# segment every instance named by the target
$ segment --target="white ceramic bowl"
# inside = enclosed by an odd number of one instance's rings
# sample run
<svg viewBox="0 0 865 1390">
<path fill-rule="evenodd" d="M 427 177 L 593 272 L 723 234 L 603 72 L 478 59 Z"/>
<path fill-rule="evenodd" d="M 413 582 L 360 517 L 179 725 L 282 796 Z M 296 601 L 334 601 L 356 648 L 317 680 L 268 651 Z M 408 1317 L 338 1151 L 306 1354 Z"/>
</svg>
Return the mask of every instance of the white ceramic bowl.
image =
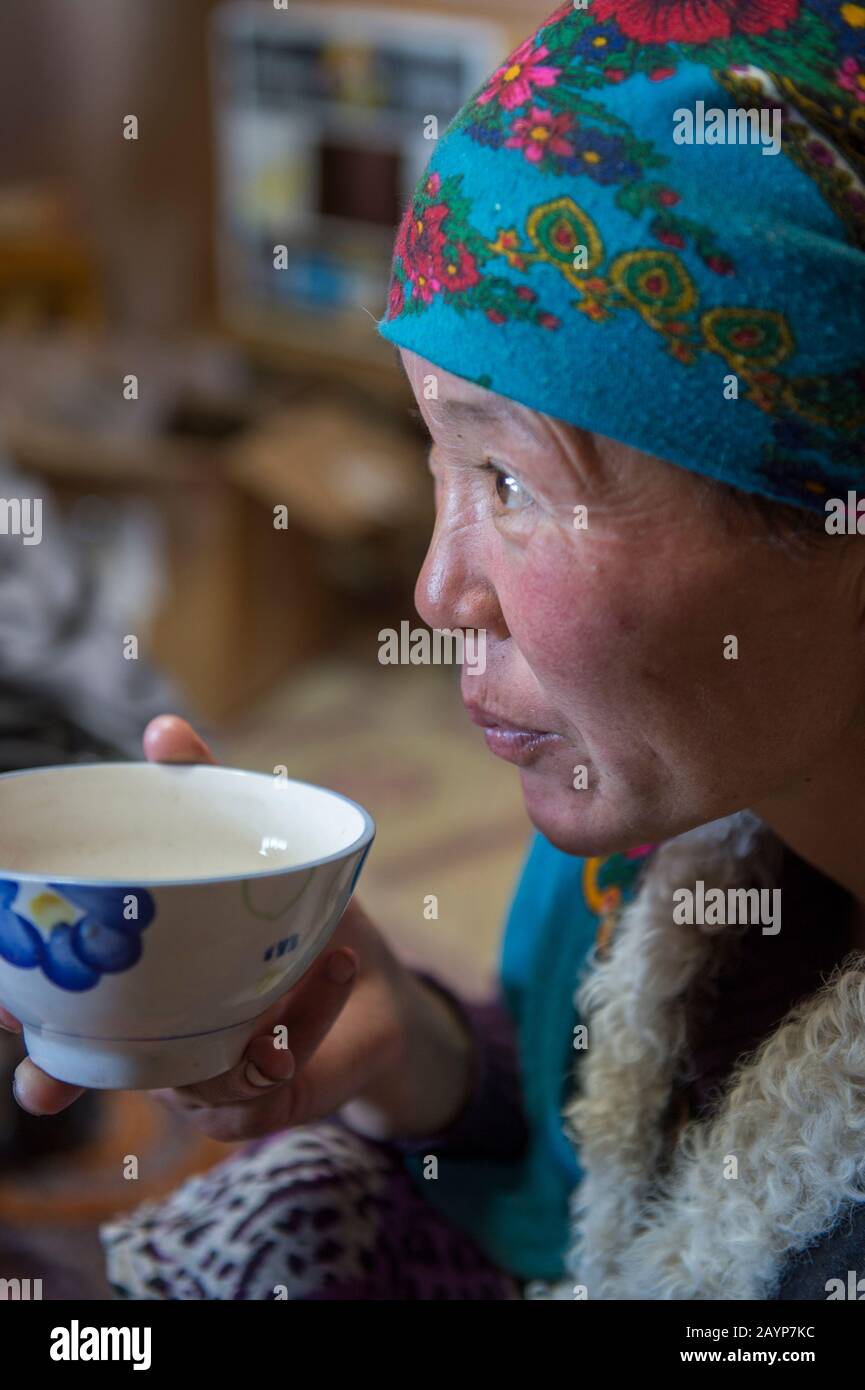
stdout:
<svg viewBox="0 0 865 1390">
<path fill-rule="evenodd" d="M 139 763 L 66 765 L 0 776 L 0 1003 L 24 1023 L 25 1043 L 34 1062 L 58 1079 L 96 1088 L 144 1089 L 188 1084 L 217 1075 L 238 1063 L 262 1013 L 301 976 L 326 944 L 347 905 L 374 836 L 374 822 L 365 810 L 340 794 L 298 781 L 236 769 Z"/>
</svg>

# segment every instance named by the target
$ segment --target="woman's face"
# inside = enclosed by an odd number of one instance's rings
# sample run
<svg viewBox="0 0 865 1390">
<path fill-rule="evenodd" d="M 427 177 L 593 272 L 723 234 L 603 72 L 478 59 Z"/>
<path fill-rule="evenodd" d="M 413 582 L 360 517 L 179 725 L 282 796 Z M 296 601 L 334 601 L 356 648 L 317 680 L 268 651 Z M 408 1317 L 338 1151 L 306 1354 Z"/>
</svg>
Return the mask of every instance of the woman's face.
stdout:
<svg viewBox="0 0 865 1390">
<path fill-rule="evenodd" d="M 699 501 L 699 483 L 687 471 L 608 439 L 590 436 L 469 383 L 402 349 L 402 360 L 433 442 L 430 464 L 436 484 L 437 524 L 415 589 L 418 612 L 431 627 L 486 629 L 486 672 L 462 675 L 462 695 L 493 750 L 518 764 L 528 815 L 553 843 L 574 854 L 602 854 L 665 838 L 768 798 L 788 798 L 849 756 L 850 740 L 862 740 L 865 699 L 865 623 L 861 566 L 839 537 L 799 555 L 742 526 L 735 531 Z M 439 399 L 426 398 L 433 378 Z"/>
</svg>

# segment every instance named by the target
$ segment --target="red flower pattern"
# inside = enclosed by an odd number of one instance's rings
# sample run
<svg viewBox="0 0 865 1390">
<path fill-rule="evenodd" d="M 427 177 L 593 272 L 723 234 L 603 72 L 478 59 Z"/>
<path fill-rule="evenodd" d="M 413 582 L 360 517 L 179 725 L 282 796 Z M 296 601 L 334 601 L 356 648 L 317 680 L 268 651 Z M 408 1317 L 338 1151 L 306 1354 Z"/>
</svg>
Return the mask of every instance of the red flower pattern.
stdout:
<svg viewBox="0 0 865 1390">
<path fill-rule="evenodd" d="M 533 88 L 548 88 L 554 85 L 561 69 L 541 62 L 550 53 L 546 46 L 534 47 L 534 36 L 530 36 L 514 51 L 506 62 L 495 71 L 489 84 L 477 98 L 477 105 L 483 105 L 497 99 L 502 107 L 509 110 L 522 105 L 533 97 Z"/>
<path fill-rule="evenodd" d="M 687 43 L 701 43 L 730 37 L 734 33 L 763 34 L 772 29 L 784 29 L 795 21 L 799 10 L 799 0 L 594 0 L 592 15 L 599 22 L 614 20 L 626 36 L 644 44 Z"/>
<path fill-rule="evenodd" d="M 398 278 L 394 276 L 390 285 L 388 298 L 387 317 L 392 319 L 401 313 L 404 306 L 404 293 L 402 285 Z"/>
<path fill-rule="evenodd" d="M 685 240 L 679 233 L 664 229 L 655 232 L 657 239 L 666 245 L 677 248 L 683 248 L 685 245 Z"/>
<path fill-rule="evenodd" d="M 413 297 L 420 297 L 427 305 L 444 286 L 438 274 L 441 252 L 445 244 L 445 237 L 441 225 L 449 210 L 446 204 L 442 203 L 429 206 L 418 213 L 410 206 L 403 219 L 396 238 L 395 251 L 401 258 L 408 279 L 411 283 Z"/>
<path fill-rule="evenodd" d="M 436 257 L 434 267 L 435 275 L 448 290 L 457 292 L 471 287 L 479 282 L 480 276 L 475 259 L 465 246 L 457 246 L 455 256 Z"/>
<path fill-rule="evenodd" d="M 418 210 L 410 205 L 402 220 L 395 240 L 395 256 L 401 259 L 407 281 L 411 286 L 412 298 L 419 299 L 425 304 L 430 304 L 435 296 L 445 290 L 456 292 L 473 287 L 481 280 L 476 259 L 466 247 L 459 244 L 451 245 L 442 226 L 451 209 L 443 202 Z M 404 290 L 397 280 L 389 292 L 388 317 L 396 317 L 404 306 Z M 434 172 L 425 183 L 425 192 L 432 196 L 438 195 L 441 185 L 440 175 Z"/>
<path fill-rule="evenodd" d="M 504 144 L 510 148 L 522 148 L 526 159 L 532 163 L 540 163 L 548 149 L 557 155 L 568 156 L 574 154 L 574 147 L 563 135 L 573 127 L 571 117 L 565 112 L 554 115 L 550 110 L 532 105 L 529 116 L 515 119 L 511 127 L 511 134 Z"/>
</svg>

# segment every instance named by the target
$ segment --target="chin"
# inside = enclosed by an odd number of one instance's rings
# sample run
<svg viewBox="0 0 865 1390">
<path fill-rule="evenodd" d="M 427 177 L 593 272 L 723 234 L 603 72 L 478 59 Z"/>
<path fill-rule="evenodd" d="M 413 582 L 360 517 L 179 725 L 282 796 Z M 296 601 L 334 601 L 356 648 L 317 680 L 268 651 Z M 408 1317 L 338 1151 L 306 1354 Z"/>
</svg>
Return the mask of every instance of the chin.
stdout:
<svg viewBox="0 0 865 1390">
<path fill-rule="evenodd" d="M 668 832 L 648 834 L 645 817 L 616 814 L 597 793 L 590 790 L 563 793 L 560 782 L 554 787 L 529 771 L 521 773 L 523 796 L 527 813 L 534 826 L 557 848 L 576 857 L 604 856 L 630 849 L 640 844 L 655 843 L 668 836 Z"/>
</svg>

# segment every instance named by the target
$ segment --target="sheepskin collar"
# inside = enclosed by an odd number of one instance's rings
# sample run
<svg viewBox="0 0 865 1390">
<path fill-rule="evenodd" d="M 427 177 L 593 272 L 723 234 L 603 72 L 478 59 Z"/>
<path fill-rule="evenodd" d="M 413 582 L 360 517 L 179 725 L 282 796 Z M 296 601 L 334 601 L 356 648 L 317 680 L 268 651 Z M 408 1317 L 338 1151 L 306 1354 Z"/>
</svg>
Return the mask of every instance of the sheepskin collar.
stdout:
<svg viewBox="0 0 865 1390">
<path fill-rule="evenodd" d="M 576 1284 L 592 1299 L 765 1299 L 771 1297 L 787 1259 L 829 1230 L 849 1200 L 862 1199 L 865 1182 L 865 954 L 849 954 L 821 989 L 788 1013 L 780 1025 L 733 1074 L 710 1118 L 689 1121 L 674 1137 L 667 1124 L 672 1087 L 686 1041 L 686 997 L 693 982 L 710 980 L 741 942 L 742 928 L 674 925 L 673 892 L 698 880 L 725 889 L 751 883 L 769 888 L 778 881 L 781 844 L 751 813 L 743 813 L 662 844 L 646 867 L 639 893 L 623 912 L 605 960 L 596 963 L 576 995 L 581 1016 L 588 1026 L 588 1049 L 578 1056 L 575 1092 L 563 1115 L 584 1175 L 572 1199 L 567 1277 L 551 1296 L 573 1298 Z"/>
</svg>

